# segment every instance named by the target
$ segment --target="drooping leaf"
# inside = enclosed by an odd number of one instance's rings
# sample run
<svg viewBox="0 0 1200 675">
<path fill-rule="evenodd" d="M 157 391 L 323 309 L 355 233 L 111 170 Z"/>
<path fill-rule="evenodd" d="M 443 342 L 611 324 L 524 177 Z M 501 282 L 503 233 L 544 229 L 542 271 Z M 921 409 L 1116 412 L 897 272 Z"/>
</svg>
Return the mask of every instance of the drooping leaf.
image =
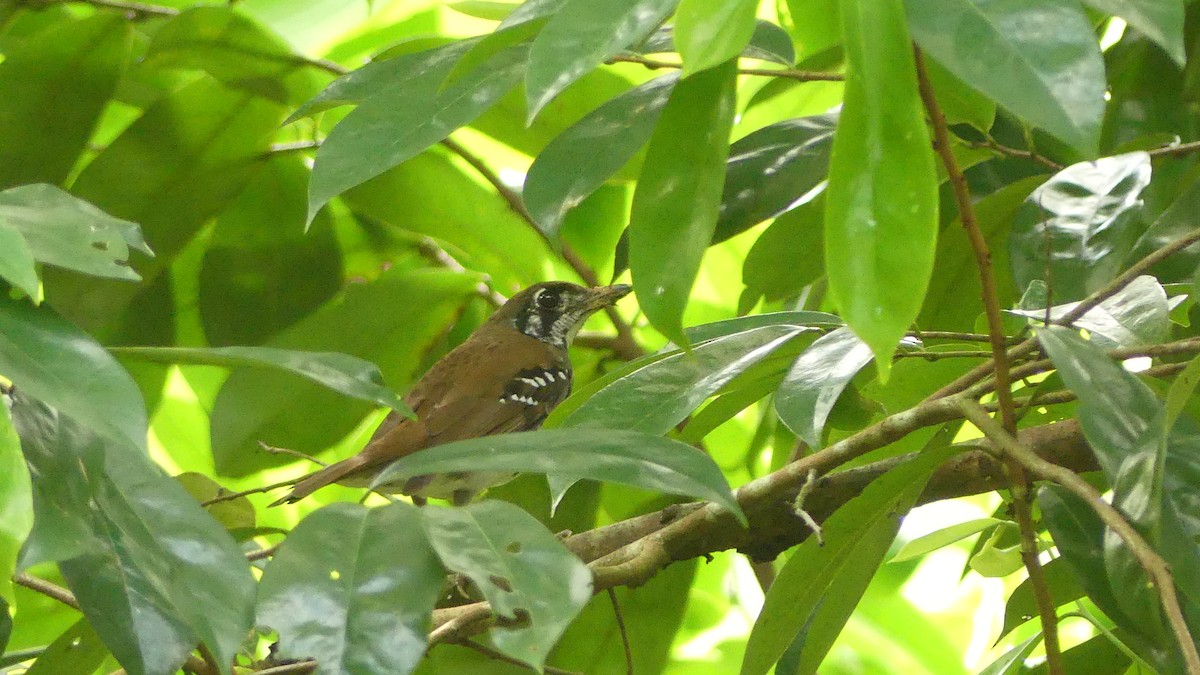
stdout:
<svg viewBox="0 0 1200 675">
<path fill-rule="evenodd" d="M 913 37 L 919 46 L 957 77 L 990 97 L 1028 123 L 1041 128 L 1068 144 L 1086 158 L 1096 154 L 1104 108 L 1105 76 L 1100 50 L 1090 22 L 1078 3 L 1068 0 L 1022 0 L 1016 1 L 976 0 L 906 0 L 905 5 Z M 1054 30 L 1028 30 L 1030 25 L 1053 26 Z"/>
<path fill-rule="evenodd" d="M 871 349 L 846 326 L 818 338 L 792 365 L 780 386 L 775 401 L 775 408 L 781 419 L 793 432 L 813 448 L 820 447 L 825 424 L 839 397 L 855 375 L 872 360 Z"/>
<path fill-rule="evenodd" d="M 130 376 L 102 346 L 47 307 L 33 308 L 27 303 L 0 295 L 0 375 L 12 381 L 18 389 L 60 410 L 107 437 L 142 453 L 146 452 L 147 417 L 141 393 Z"/>
<path fill-rule="evenodd" d="M 692 496 L 717 503 L 744 519 L 720 470 L 707 455 L 679 442 L 631 430 L 572 428 L 513 433 L 454 442 L 407 456 L 393 463 L 374 479 L 376 485 L 397 482 L 414 476 L 455 471 L 527 471 L 614 482 L 662 492 Z"/>
<path fill-rule="evenodd" d="M 726 2 L 714 3 L 703 0 L 681 0 L 674 19 L 674 38 L 678 51 L 683 59 L 683 73 L 685 77 L 705 69 L 713 67 L 740 55 L 750 42 L 755 30 L 758 0 L 731 0 Z"/>
<path fill-rule="evenodd" d="M 525 204 L 543 232 L 551 239 L 556 239 L 566 214 L 597 189 L 639 151 L 649 139 L 678 79 L 674 74 L 654 79 L 615 98 L 596 109 L 555 139 L 538 155 L 529 169 L 523 194 Z"/>
<path fill-rule="evenodd" d="M 14 430 L 7 406 L 0 395 L 0 600 L 12 605 L 15 601 L 12 591 L 11 578 L 15 572 L 19 552 L 32 527 L 34 516 L 30 478 L 21 450 L 20 440 Z M 7 607 L 0 607 L 0 614 L 8 615 Z M 0 643 L 0 654 L 4 650 L 3 639 Z"/>
<path fill-rule="evenodd" d="M 0 189 L 27 183 L 63 183 L 86 147 L 94 127 L 113 93 L 129 55 L 131 24 L 115 13 L 99 13 L 87 19 L 57 21 L 16 49 L 5 49 L 5 59 L 0 66 Z"/>
<path fill-rule="evenodd" d="M 632 203 L 629 230 L 629 263 L 639 304 L 654 327 L 678 344 L 686 344 L 681 318 L 702 258 L 715 229 L 719 213 L 720 187 L 724 180 L 729 145 L 728 140 L 735 109 L 736 64 L 731 62 L 690 77 L 676 85 L 652 136 Z"/>
<path fill-rule="evenodd" d="M 529 66 L 525 76 L 528 117 L 531 121 L 544 106 L 571 83 L 625 48 L 642 40 L 674 9 L 678 0 L 569 0 L 553 16 L 534 41 L 529 53 Z"/>
<path fill-rule="evenodd" d="M 334 503 L 308 515 L 287 537 L 264 572 L 259 591 L 257 622 L 278 631 L 280 654 L 294 658 L 316 658 L 322 672 L 337 675 L 383 672 L 405 675 L 412 671 L 426 650 L 430 613 L 441 590 L 442 570 L 421 526 L 423 518 L 416 508 L 400 502 L 372 510 L 350 503 Z"/>
<path fill-rule="evenodd" d="M 425 529 L 434 548 L 447 568 L 466 575 L 480 588 L 498 616 L 520 622 L 512 628 L 497 627 L 491 634 L 492 641 L 500 651 L 540 671 L 551 648 L 566 627 L 588 601 L 592 593 L 591 573 L 585 565 L 535 519 L 517 506 L 498 501 L 483 501 L 460 508 L 431 508 L 423 512 Z"/>
<path fill-rule="evenodd" d="M 178 348 L 168 347 L 129 347 L 113 349 L 117 355 L 148 362 L 211 365 L 231 368 L 242 367 L 279 369 L 304 378 L 345 395 L 411 414 L 411 410 L 396 393 L 387 387 L 377 365 L 343 353 L 311 352 L 265 347 Z"/>
<path fill-rule="evenodd" d="M 893 351 L 919 311 L 932 274 L 937 232 L 937 181 L 924 114 L 915 83 L 915 68 L 903 8 L 899 0 L 865 4 L 859 0 L 844 0 L 841 4 L 848 68 L 845 102 L 834 139 L 826 201 L 825 257 L 830 292 L 847 324 L 873 350 L 881 379 L 886 380 Z"/>
<path fill-rule="evenodd" d="M 1141 230 L 1136 215 L 1141 205 L 1140 195 L 1150 181 L 1151 168 L 1149 155 L 1143 151 L 1071 165 L 1033 191 L 1016 215 L 1009 240 L 1010 257 L 1014 281 L 1023 292 L 1034 279 L 1039 279 L 1052 288 L 1055 302 L 1078 300 L 1100 288 L 1119 273 L 1122 262 L 1133 246 Z"/>
<path fill-rule="evenodd" d="M 748 641 L 741 671 L 742 675 L 761 675 L 767 673 L 814 617 L 821 612 L 823 598 L 828 594 L 861 596 L 871 575 L 853 574 L 862 568 L 877 569 L 894 538 L 903 516 L 911 508 L 932 471 L 954 452 L 952 448 L 931 448 L 919 457 L 890 471 L 874 481 L 858 496 L 837 510 L 823 525 L 824 546 L 811 536 L 794 552 L 773 583 Z M 813 672 L 833 642 L 823 641 L 819 644 L 804 644 L 804 661 L 811 665 L 795 672 Z M 848 575 L 856 576 L 859 582 L 851 589 L 838 582 Z M 839 618 L 843 622 L 848 618 L 846 614 Z"/>
</svg>

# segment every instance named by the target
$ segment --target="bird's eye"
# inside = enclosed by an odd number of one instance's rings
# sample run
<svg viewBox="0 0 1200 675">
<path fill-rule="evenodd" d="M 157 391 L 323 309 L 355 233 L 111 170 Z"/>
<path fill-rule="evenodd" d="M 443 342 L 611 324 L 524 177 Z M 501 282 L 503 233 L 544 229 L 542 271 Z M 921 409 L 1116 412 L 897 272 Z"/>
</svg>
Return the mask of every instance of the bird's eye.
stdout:
<svg viewBox="0 0 1200 675">
<path fill-rule="evenodd" d="M 560 306 L 561 300 L 558 294 L 548 290 L 543 290 L 535 299 L 537 306 L 542 309 L 554 309 Z"/>
</svg>

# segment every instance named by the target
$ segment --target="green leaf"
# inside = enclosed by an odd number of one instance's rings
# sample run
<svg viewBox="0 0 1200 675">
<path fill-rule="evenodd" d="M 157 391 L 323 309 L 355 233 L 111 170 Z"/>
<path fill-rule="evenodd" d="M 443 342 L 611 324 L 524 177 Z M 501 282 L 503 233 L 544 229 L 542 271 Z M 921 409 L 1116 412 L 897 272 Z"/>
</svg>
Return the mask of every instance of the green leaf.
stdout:
<svg viewBox="0 0 1200 675">
<path fill-rule="evenodd" d="M 222 366 L 229 368 L 243 367 L 270 368 L 291 373 L 348 396 L 400 411 L 412 416 L 411 410 L 395 392 L 388 388 L 378 367 L 373 363 L 342 353 L 310 352 L 264 347 L 185 348 L 159 347 L 128 347 L 112 349 L 116 355 L 152 362 Z"/>
<path fill-rule="evenodd" d="M 683 75 L 687 77 L 697 72 L 716 66 L 740 55 L 749 43 L 756 27 L 757 0 L 732 0 L 716 3 L 705 0 L 681 0 L 674 21 L 674 37 L 677 48 L 683 59 Z"/>
<path fill-rule="evenodd" d="M 925 65 L 930 82 L 948 124 L 968 124 L 980 131 L 986 133 L 990 130 L 994 122 L 996 113 L 996 105 L 993 100 L 964 82 L 936 61 L 929 58 Z"/>
<path fill-rule="evenodd" d="M 1116 294 L 1106 299 L 1077 319 L 1072 325 L 1088 331 L 1094 344 L 1106 348 L 1127 347 L 1160 343 L 1168 340 L 1170 331 L 1169 305 L 1165 290 L 1153 276 L 1144 275 L 1136 278 Z M 1047 312 L 1045 306 L 1045 287 L 1039 280 L 1035 280 L 1021 302 L 1023 308 L 1009 311 L 1037 322 L 1044 322 Z M 1077 307 L 1079 303 L 1067 303 L 1049 308 L 1049 315 L 1052 321 L 1059 319 Z"/>
<path fill-rule="evenodd" d="M 1016 215 L 1009 240 L 1009 249 L 1014 281 L 1023 292 L 1034 279 L 1039 279 L 1052 288 L 1055 302 L 1081 299 L 1111 281 L 1122 270 L 1122 262 L 1134 246 L 1142 227 L 1138 217 L 1142 202 L 1140 195 L 1151 179 L 1150 156 L 1144 152 L 1135 152 L 1069 166 L 1032 192 Z"/>
<path fill-rule="evenodd" d="M 86 619 L 80 619 L 57 637 L 37 659 L 24 675 L 90 675 L 98 670 L 108 653 L 100 637 Z"/>
<path fill-rule="evenodd" d="M 446 6 L 460 13 L 470 16 L 487 20 L 498 21 L 502 20 L 512 13 L 521 4 L 517 3 L 503 2 L 489 0 L 460 0 L 446 4 Z"/>
<path fill-rule="evenodd" d="M 625 48 L 642 40 L 672 11 L 679 0 L 569 0 L 553 16 L 534 41 L 529 53 L 529 65 L 525 75 L 528 110 L 527 119 L 531 121 L 546 104 L 573 82 Z"/>
<path fill-rule="evenodd" d="M 253 532 L 257 526 L 255 508 L 246 495 L 236 498 L 219 501 L 203 507 L 211 516 L 236 538 L 236 532 Z M 228 491 L 209 476 L 196 472 L 185 472 L 174 477 L 184 488 L 192 498 L 201 503 L 208 501 L 219 496 L 228 497 Z"/>
<path fill-rule="evenodd" d="M 928 449 L 920 456 L 893 469 L 868 485 L 861 494 L 838 509 L 823 525 L 824 546 L 811 536 L 795 550 L 773 583 L 747 643 L 741 675 L 761 675 L 767 673 L 814 617 L 818 616 L 827 594 L 860 598 L 871 575 L 854 574 L 864 568 L 877 569 L 896 534 L 902 518 L 914 504 L 931 472 L 954 452 L 952 447 Z M 805 659 L 812 667 L 802 672 L 813 672 L 832 643 L 824 640 L 819 644 L 804 644 Z M 859 582 L 852 588 L 838 582 L 846 576 L 855 576 Z"/>
<path fill-rule="evenodd" d="M 535 472 L 614 482 L 666 493 L 690 496 L 720 504 L 746 522 L 719 468 L 708 456 L 687 445 L 668 439 L 631 430 L 573 428 L 504 434 L 454 442 L 412 454 L 393 463 L 373 480 L 374 485 L 390 483 L 421 475 L 456 471 Z"/>
<path fill-rule="evenodd" d="M 871 350 L 849 328 L 843 327 L 818 338 L 792 365 L 780 386 L 775 401 L 775 409 L 788 428 L 814 449 L 822 446 L 822 434 L 828 417 L 839 397 L 855 375 L 872 360 Z"/>
<path fill-rule="evenodd" d="M 1069 561 L 1061 557 L 1054 559 L 1043 565 L 1044 576 L 1051 595 L 1059 606 L 1066 605 L 1084 596 L 1085 592 L 1078 581 Z M 1005 636 L 1018 626 L 1038 616 L 1038 605 L 1032 585 L 1027 578 L 1013 590 L 1006 603 L 1004 614 L 1004 623 L 999 636 Z"/>
<path fill-rule="evenodd" d="M 745 257 L 742 272 L 747 308 L 761 297 L 768 302 L 774 302 L 797 296 L 803 288 L 825 274 L 823 256 L 812 254 L 823 249 L 825 200 L 822 194 L 813 200 L 798 206 L 776 218 L 774 222 L 763 231 Z"/>
<path fill-rule="evenodd" d="M 552 141 L 535 159 L 528 172 L 523 193 L 524 202 L 540 229 L 552 240 L 557 240 L 560 228 L 567 213 L 593 192 L 637 154 L 649 139 L 678 79 L 674 74 L 657 78 L 616 97 L 596 109 Z"/>
<path fill-rule="evenodd" d="M 826 200 L 825 258 L 830 291 L 847 323 L 874 352 L 881 379 L 886 380 L 895 347 L 918 314 L 932 273 L 937 233 L 937 179 L 922 105 L 917 92 L 914 61 L 900 0 L 865 3 L 861 0 L 842 0 L 842 12 L 848 68 L 845 102 L 834 141 Z"/>
<path fill-rule="evenodd" d="M 1100 50 L 1090 22 L 1080 6 L 1072 0 L 1019 0 L 1000 3 L 994 0 L 905 0 L 911 32 L 919 47 L 955 75 L 1028 123 L 1045 130 L 1087 157 L 1095 156 L 1098 147 L 1101 121 L 1104 111 L 1105 74 Z M 1055 30 L 1028 30 L 1033 26 L 1053 26 Z"/>
<path fill-rule="evenodd" d="M 841 2 L 837 0 L 786 0 L 787 9 L 791 17 L 790 31 L 796 43 L 797 58 L 802 61 L 838 45 L 842 42 L 843 36 L 841 21 Z"/>
<path fill-rule="evenodd" d="M 1181 0 L 1084 0 L 1085 3 L 1097 11 L 1118 16 L 1125 20 L 1129 26 L 1137 30 L 1163 48 L 1175 63 L 1182 68 L 1186 60 L 1184 31 L 1185 3 Z"/>
<path fill-rule="evenodd" d="M 0 229 L 16 233 L 23 238 L 33 258 L 40 262 L 98 277 L 135 281 L 142 278 L 127 265 L 131 248 L 152 256 L 152 252 L 143 239 L 138 225 L 109 215 L 95 206 L 51 185 L 35 184 L 11 188 L 0 193 Z"/>
<path fill-rule="evenodd" d="M 748 45 L 741 51 L 740 56 L 775 62 L 787 66 L 793 65 L 795 61 L 794 47 L 790 36 L 782 27 L 767 21 L 757 19 Z M 665 25 L 657 29 L 641 44 L 633 46 L 630 51 L 639 54 L 649 54 L 675 52 L 675 25 Z"/>
<path fill-rule="evenodd" d="M 99 433 L 142 453 L 146 452 L 147 417 L 141 393 L 130 376 L 102 346 L 45 306 L 36 309 L 23 302 L 0 296 L 0 375 L 12 381 L 18 389 L 70 415 Z"/>
<path fill-rule="evenodd" d="M 1175 423 L 1188 405 L 1200 381 L 1200 355 L 1190 361 L 1184 371 L 1179 374 L 1172 382 L 1166 400 L 1166 411 L 1165 426 L 1169 429 L 1174 427 Z"/>
<path fill-rule="evenodd" d="M 479 587 L 498 616 L 524 623 L 513 628 L 498 627 L 491 632 L 492 641 L 500 651 L 540 671 L 551 648 L 592 595 L 591 573 L 585 565 L 535 519 L 517 506 L 499 501 L 484 501 L 461 508 L 430 508 L 423 512 L 425 529 L 434 548 L 447 568 L 466 575 Z"/>
<path fill-rule="evenodd" d="M 905 543 L 889 562 L 894 563 L 910 560 L 923 556 L 931 552 L 945 547 L 993 527 L 1005 521 L 992 518 L 982 518 L 959 523 L 916 538 Z"/>
<path fill-rule="evenodd" d="M 30 477 L 21 449 L 20 441 L 13 427 L 8 408 L 0 394 L 0 601 L 5 601 L 10 605 L 15 604 L 11 583 L 21 547 L 32 528 L 34 517 Z M 0 654 L 4 653 L 3 640 L 0 640 Z M 7 607 L 1 607 L 0 612 L 7 616 Z"/>
<path fill-rule="evenodd" d="M 663 435 L 681 421 L 706 399 L 753 365 L 763 360 L 801 334 L 811 332 L 801 327 L 772 325 L 754 328 L 699 344 L 690 352 L 679 352 L 650 364 L 612 382 L 592 395 L 575 411 L 562 419 L 561 426 L 635 430 L 654 435 Z"/>
<path fill-rule="evenodd" d="M 1042 633 L 1036 633 L 1011 649 L 980 671 L 978 675 L 1007 675 L 1024 672 L 1024 662 L 1042 640 Z"/>
<path fill-rule="evenodd" d="M 1019 543 L 1013 541 L 1016 525 L 1012 523 L 1006 523 L 994 529 L 990 538 L 983 542 L 970 558 L 969 564 L 972 569 L 982 576 L 989 578 L 1004 578 L 1019 570 L 1023 565 Z M 1005 542 L 1012 545 L 1004 546 Z"/>
<path fill-rule="evenodd" d="M 824 327 L 834 327 L 844 325 L 840 318 L 833 314 L 816 311 L 783 311 L 758 314 L 716 321 L 686 328 L 684 332 L 689 341 L 695 344 L 767 326 Z"/>
<path fill-rule="evenodd" d="M 379 68 L 365 67 L 336 81 L 317 99 L 334 104 L 349 102 L 346 97 L 356 93 L 366 98 L 330 131 L 317 153 L 309 193 L 308 222 L 333 197 L 404 162 L 473 120 L 502 97 L 519 82 L 529 52 L 529 42 L 523 42 L 503 50 L 491 58 L 484 67 L 476 68 L 451 84 L 443 85 L 456 60 L 458 49 L 435 50 L 434 59 L 426 52 L 380 62 Z M 309 103 L 291 117 L 313 112 Z M 460 42 L 459 49 L 469 46 Z"/>
<path fill-rule="evenodd" d="M 431 611 L 441 591 L 442 570 L 421 526 L 422 514 L 414 507 L 400 502 L 374 509 L 347 503 L 336 503 L 309 514 L 285 539 L 264 572 L 259 591 L 257 623 L 278 630 L 281 655 L 297 658 L 316 658 L 324 674 L 343 675 L 372 672 L 385 672 L 404 675 L 412 671 L 425 652 Z"/>
<path fill-rule="evenodd" d="M 60 20 L 14 49 L 5 48 L 5 59 L 0 66 L 0 189 L 20 184 L 44 182 L 58 184 L 63 183 L 84 150 L 96 124 L 115 89 L 127 61 L 132 30 L 129 22 L 116 13 L 99 13 L 85 20 Z"/>
<path fill-rule="evenodd" d="M 715 229 L 719 211 L 720 189 L 724 176 L 736 99 L 736 66 L 731 61 L 724 66 L 708 70 L 680 82 L 675 87 L 652 136 L 632 204 L 629 229 L 629 263 L 640 307 L 654 326 L 676 344 L 685 344 L 681 318 L 702 258 Z"/>
<path fill-rule="evenodd" d="M 735 142 L 730 146 L 720 211 L 712 243 L 723 241 L 789 209 L 798 201 L 806 197 L 827 179 L 830 152 L 838 115 L 831 114 L 783 121 L 760 129 Z"/>
<path fill-rule="evenodd" d="M 37 304 L 42 300 L 39 279 L 34 256 L 22 234 L 0 221 L 0 276 L 28 296 Z"/>
<path fill-rule="evenodd" d="M 477 277 L 448 270 L 406 270 L 398 267 L 369 284 L 355 284 L 341 297 L 278 335 L 269 344 L 273 349 L 335 351 L 381 365 L 384 381 L 398 385 L 414 381 L 424 358 L 423 350 L 442 334 L 462 305 L 473 295 Z M 297 382 L 293 374 L 281 372 L 236 371 L 228 378 L 215 400 L 211 417 L 213 455 L 219 474 L 239 476 L 292 460 L 259 451 L 258 442 L 314 453 L 338 441 L 364 417 L 369 407 L 313 383 Z"/>
<path fill-rule="evenodd" d="M 150 675 L 174 671 L 199 640 L 210 648 L 225 672 L 251 626 L 255 586 L 244 556 L 224 529 L 200 508 L 180 484 L 166 476 L 148 457 L 124 443 L 97 436 L 88 425 L 18 393 L 13 415 L 32 477 L 36 520 L 21 563 L 26 566 L 54 558 L 92 626 L 130 675 Z M 62 534 L 77 533 L 64 542 Z"/>
</svg>

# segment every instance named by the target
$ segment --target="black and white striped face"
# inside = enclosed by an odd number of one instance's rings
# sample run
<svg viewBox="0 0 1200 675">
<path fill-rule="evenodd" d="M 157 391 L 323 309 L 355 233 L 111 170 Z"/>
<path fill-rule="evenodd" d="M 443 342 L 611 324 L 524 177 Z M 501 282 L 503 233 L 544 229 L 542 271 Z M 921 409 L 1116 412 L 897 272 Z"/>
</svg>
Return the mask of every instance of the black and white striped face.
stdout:
<svg viewBox="0 0 1200 675">
<path fill-rule="evenodd" d="M 536 289 L 528 304 L 513 320 L 518 330 L 530 336 L 565 349 L 588 316 L 598 309 L 591 300 L 592 295 L 587 289 L 570 283 L 561 282 L 546 284 Z"/>
</svg>

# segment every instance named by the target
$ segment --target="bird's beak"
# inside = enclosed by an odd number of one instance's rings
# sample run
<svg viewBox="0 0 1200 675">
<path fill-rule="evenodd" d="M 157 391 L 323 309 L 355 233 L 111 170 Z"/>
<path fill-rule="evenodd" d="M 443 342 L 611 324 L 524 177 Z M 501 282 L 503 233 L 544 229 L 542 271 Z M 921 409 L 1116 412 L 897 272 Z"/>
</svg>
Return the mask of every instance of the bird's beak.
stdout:
<svg viewBox="0 0 1200 675">
<path fill-rule="evenodd" d="M 616 285 L 597 287 L 589 289 L 589 295 L 586 301 L 586 306 L 588 311 L 595 311 L 614 304 L 620 299 L 627 295 L 632 291 L 632 287 L 626 284 L 616 284 Z"/>
</svg>

